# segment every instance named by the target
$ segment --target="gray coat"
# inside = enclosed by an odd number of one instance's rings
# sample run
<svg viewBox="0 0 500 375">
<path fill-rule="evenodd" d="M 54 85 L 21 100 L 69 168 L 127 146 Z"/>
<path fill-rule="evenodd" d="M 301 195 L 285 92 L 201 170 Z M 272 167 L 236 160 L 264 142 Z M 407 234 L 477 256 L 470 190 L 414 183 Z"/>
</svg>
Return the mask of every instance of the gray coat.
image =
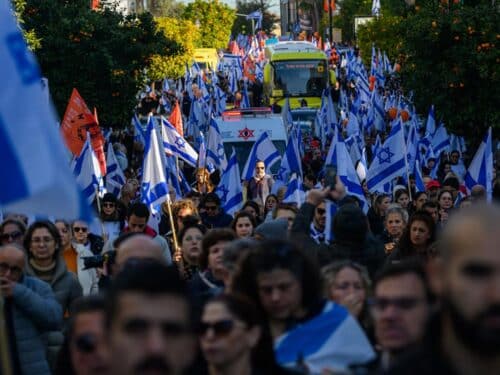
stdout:
<svg viewBox="0 0 500 375">
<path fill-rule="evenodd" d="M 24 276 L 22 280 L 15 285 L 13 292 L 13 318 L 14 330 L 21 368 L 23 374 L 34 374 L 41 375 L 50 374 L 49 366 L 46 357 L 46 347 L 42 337 L 44 333 L 53 330 L 57 330 L 61 328 L 63 317 L 61 306 L 56 300 L 53 292 L 48 284 L 36 278 L 28 276 Z"/>
</svg>

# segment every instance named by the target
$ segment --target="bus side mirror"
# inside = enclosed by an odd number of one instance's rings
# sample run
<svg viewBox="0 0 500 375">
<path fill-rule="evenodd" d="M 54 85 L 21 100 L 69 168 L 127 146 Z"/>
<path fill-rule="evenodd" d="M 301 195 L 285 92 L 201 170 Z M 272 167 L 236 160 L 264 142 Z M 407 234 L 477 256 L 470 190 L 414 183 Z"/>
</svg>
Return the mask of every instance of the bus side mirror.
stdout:
<svg viewBox="0 0 500 375">
<path fill-rule="evenodd" d="M 271 79 L 271 66 L 270 64 L 266 64 L 264 67 L 263 73 L 263 77 L 264 83 L 270 83 Z"/>
</svg>

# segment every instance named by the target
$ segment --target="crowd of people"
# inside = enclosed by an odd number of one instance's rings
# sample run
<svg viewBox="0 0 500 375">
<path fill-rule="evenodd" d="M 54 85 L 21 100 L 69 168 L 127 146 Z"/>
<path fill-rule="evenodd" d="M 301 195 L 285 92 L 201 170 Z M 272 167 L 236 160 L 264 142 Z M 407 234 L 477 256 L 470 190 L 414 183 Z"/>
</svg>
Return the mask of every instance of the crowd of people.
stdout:
<svg viewBox="0 0 500 375">
<path fill-rule="evenodd" d="M 257 162 L 253 179 L 245 184 L 246 202 L 234 216 L 224 213 L 219 196 L 213 192 L 218 182 L 204 169 L 194 169 L 192 191 L 170 204 L 166 201 L 155 218 L 147 205 L 141 203 L 138 179 L 126 165 L 128 179 L 119 197 L 107 192 L 100 200 L 100 218 L 95 222 L 35 219 L 22 214 L 6 213 L 0 227 L 0 276 L 7 347 L 13 374 L 281 374 L 381 373 L 396 374 L 497 374 L 500 370 L 500 256 L 497 247 L 500 209 L 493 203 L 487 205 L 485 187 L 478 186 L 459 204 L 454 204 L 460 188 L 460 175 L 454 173 L 452 160 L 448 172 L 436 180 L 427 179 L 425 192 L 415 193 L 413 186 L 396 188 L 393 194 L 367 195 L 371 207 L 366 215 L 355 197 L 349 196 L 339 178 L 333 190 L 324 184 L 321 168 L 315 174 L 315 155 L 304 162 L 306 199 L 300 207 L 283 201 L 283 191 L 272 194 L 273 180 L 263 162 Z M 337 206 L 336 214 L 327 219 L 330 204 Z M 134 164 L 130 154 L 123 162 Z"/>
</svg>

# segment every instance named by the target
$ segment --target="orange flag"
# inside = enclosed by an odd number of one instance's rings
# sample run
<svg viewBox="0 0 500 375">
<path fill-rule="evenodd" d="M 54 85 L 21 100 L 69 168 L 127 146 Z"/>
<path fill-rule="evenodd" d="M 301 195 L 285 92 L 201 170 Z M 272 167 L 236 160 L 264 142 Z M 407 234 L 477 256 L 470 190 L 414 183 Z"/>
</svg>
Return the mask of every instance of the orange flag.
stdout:
<svg viewBox="0 0 500 375">
<path fill-rule="evenodd" d="M 183 132 L 183 124 L 181 112 L 180 107 L 178 102 L 176 100 L 176 102 L 168 120 L 175 128 L 179 134 L 183 137 L 184 137 Z"/>
<path fill-rule="evenodd" d="M 87 135 L 87 131 L 90 133 L 92 146 L 99 162 L 102 175 L 106 175 L 106 161 L 104 151 L 104 138 L 96 119 L 87 106 L 85 102 L 76 89 L 74 88 L 61 124 L 61 132 L 68 148 L 74 156 L 78 156 L 83 148 Z"/>
<path fill-rule="evenodd" d="M 324 0 L 323 4 L 323 8 L 325 12 L 329 12 L 329 5 L 333 12 L 336 8 L 335 0 Z"/>
</svg>

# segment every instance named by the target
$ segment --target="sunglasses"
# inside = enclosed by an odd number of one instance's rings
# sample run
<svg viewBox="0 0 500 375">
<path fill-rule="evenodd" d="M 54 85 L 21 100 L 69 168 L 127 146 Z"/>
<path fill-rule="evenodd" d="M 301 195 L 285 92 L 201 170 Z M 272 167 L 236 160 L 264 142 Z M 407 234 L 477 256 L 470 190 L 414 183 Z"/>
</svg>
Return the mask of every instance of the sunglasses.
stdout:
<svg viewBox="0 0 500 375">
<path fill-rule="evenodd" d="M 0 263 L 0 273 L 4 275 L 5 274 L 6 274 L 8 270 L 12 276 L 20 276 L 22 273 L 22 269 L 16 266 L 10 266 L 9 264 L 5 263 Z"/>
<path fill-rule="evenodd" d="M 83 334 L 75 338 L 75 346 L 78 351 L 84 353 L 91 353 L 96 349 L 97 345 L 97 341 L 94 335 L 89 333 L 85 334 Z"/>
<path fill-rule="evenodd" d="M 418 303 L 421 302 L 421 299 L 410 297 L 403 297 L 399 298 L 392 298 L 394 299 L 386 298 L 374 298 L 368 301 L 370 305 L 376 312 L 381 312 L 385 310 L 390 306 L 392 306 L 398 309 L 407 311 L 412 309 L 417 306 Z"/>
<path fill-rule="evenodd" d="M 115 207 L 115 204 L 113 203 L 108 202 L 104 202 L 103 205 L 103 207 L 111 208 Z"/>
<path fill-rule="evenodd" d="M 0 238 L 2 242 L 12 240 L 16 240 L 22 237 L 22 233 L 19 231 L 15 231 L 10 233 L 5 233 L 0 236 Z"/>
<path fill-rule="evenodd" d="M 317 214 L 322 215 L 323 215 L 327 212 L 326 211 L 325 209 L 317 208 L 316 210 Z"/>
<path fill-rule="evenodd" d="M 86 233 L 88 230 L 88 228 L 82 227 L 73 227 L 73 231 L 75 232 L 79 232 L 81 231 L 82 233 Z"/>
<path fill-rule="evenodd" d="M 198 327 L 198 332 L 199 336 L 204 336 L 207 334 L 208 330 L 212 329 L 215 336 L 220 337 L 226 336 L 231 333 L 231 332 L 235 326 L 235 322 L 232 320 L 223 320 L 211 323 L 201 322 Z"/>
<path fill-rule="evenodd" d="M 217 210 L 217 206 L 205 206 L 205 210 L 208 211 L 213 211 Z"/>
</svg>

